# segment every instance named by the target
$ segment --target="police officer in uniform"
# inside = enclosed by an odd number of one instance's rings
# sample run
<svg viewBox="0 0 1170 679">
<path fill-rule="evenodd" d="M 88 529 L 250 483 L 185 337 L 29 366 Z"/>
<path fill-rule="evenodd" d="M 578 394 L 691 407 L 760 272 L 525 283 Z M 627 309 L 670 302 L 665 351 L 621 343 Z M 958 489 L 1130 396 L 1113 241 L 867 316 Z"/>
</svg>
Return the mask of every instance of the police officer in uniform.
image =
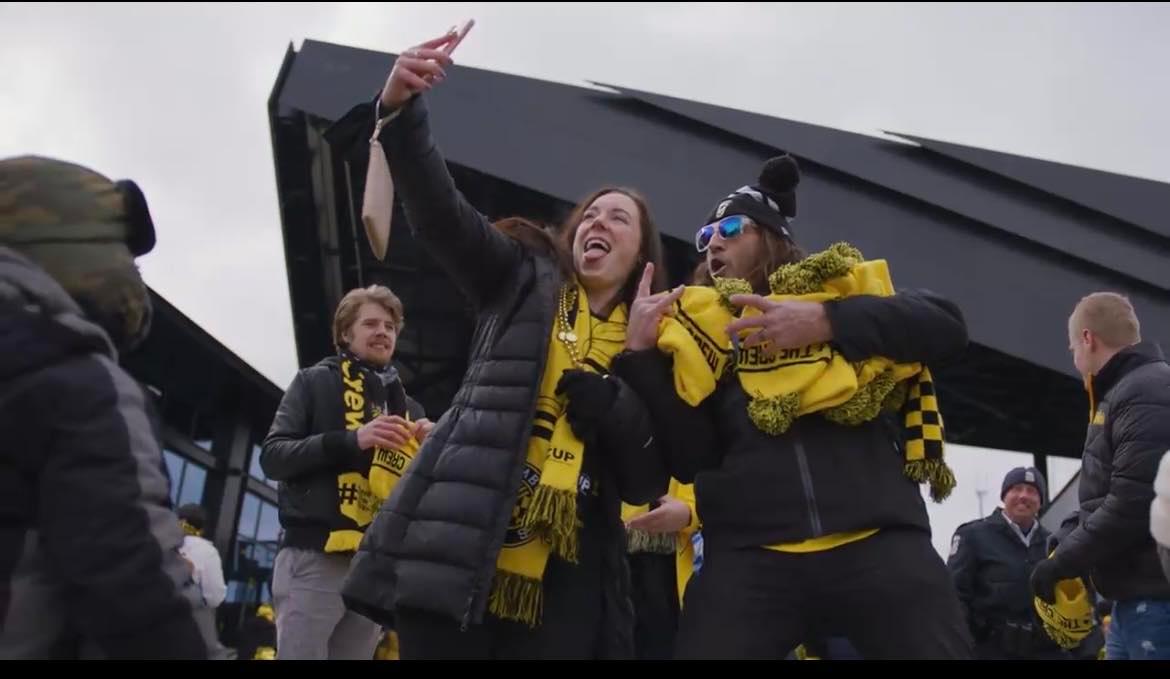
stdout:
<svg viewBox="0 0 1170 679">
<path fill-rule="evenodd" d="M 1035 565 L 1047 557 L 1052 545 L 1052 535 L 1038 522 L 1037 515 L 1047 495 L 1045 478 L 1036 468 L 1019 467 L 1012 470 L 1005 476 L 1001 490 L 1002 508 L 996 508 L 990 516 L 961 525 L 953 537 L 948 563 L 976 645 L 976 656 L 981 659 L 1061 659 L 1067 657 L 1059 647 L 1047 637 L 1035 614 L 1029 579 Z"/>
</svg>

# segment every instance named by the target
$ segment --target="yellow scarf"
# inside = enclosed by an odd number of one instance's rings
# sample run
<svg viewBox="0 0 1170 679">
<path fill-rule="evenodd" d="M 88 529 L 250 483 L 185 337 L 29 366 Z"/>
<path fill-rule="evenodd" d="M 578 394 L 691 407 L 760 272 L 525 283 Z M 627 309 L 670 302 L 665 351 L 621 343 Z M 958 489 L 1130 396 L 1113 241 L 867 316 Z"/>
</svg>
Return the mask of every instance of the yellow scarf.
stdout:
<svg viewBox="0 0 1170 679">
<path fill-rule="evenodd" d="M 625 304 L 617 306 L 604 322 L 592 318 L 584 288 L 576 284 L 563 286 L 559 296 L 557 316 L 549 342 L 549 351 L 542 378 L 518 496 L 500 554 L 489 600 L 489 610 L 495 617 L 538 625 L 541 617 L 543 596 L 542 579 L 550 553 L 575 564 L 577 560 L 579 520 L 577 514 L 577 494 L 594 490 L 583 486 L 581 475 L 584 445 L 573 433 L 564 414 L 565 402 L 554 393 L 564 371 L 579 368 L 607 374 L 612 359 L 624 347 L 627 318 Z"/>
<path fill-rule="evenodd" d="M 381 661 L 395 661 L 400 660 L 400 645 L 397 633 L 393 630 L 389 630 L 384 632 L 373 654 L 373 659 Z"/>
<path fill-rule="evenodd" d="M 627 553 L 632 554 L 642 553 L 661 554 L 675 554 L 679 537 L 677 533 L 652 533 L 636 528 L 626 528 Z M 650 504 L 632 505 L 622 502 L 621 507 L 621 520 L 627 524 L 633 519 L 650 512 Z M 672 489 L 676 482 L 673 478 L 671 482 Z"/>
<path fill-rule="evenodd" d="M 369 475 L 369 481 L 370 491 L 380 503 L 389 497 L 390 493 L 418 452 L 420 445 L 416 439 L 410 438 L 405 445 L 397 449 L 384 449 L 380 447 L 375 448 Z M 410 415 L 404 415 L 405 419 L 410 422 Z"/>
<path fill-rule="evenodd" d="M 356 550 L 362 538 L 364 529 L 371 521 L 376 510 L 387 497 L 419 449 L 418 441 L 412 438 L 401 449 L 388 449 L 375 447 L 368 472 L 347 471 L 338 475 L 339 512 L 353 523 L 349 526 L 338 527 L 330 532 L 323 551 L 330 552 L 351 552 Z M 341 360 L 342 396 L 347 431 L 355 431 L 366 423 L 383 414 L 382 406 L 368 397 L 365 381 L 367 375 L 348 358 Z M 405 419 L 410 422 L 409 414 L 404 414 Z"/>
<path fill-rule="evenodd" d="M 906 475 L 918 482 L 929 482 L 936 502 L 946 497 L 954 486 L 954 477 L 942 460 L 943 427 L 928 368 L 917 363 L 898 364 L 882 356 L 851 364 L 828 343 L 781 351 L 770 357 L 758 346 L 736 351 L 724 328 L 734 319 L 761 314 L 754 308 L 734 309 L 728 300 L 732 294 L 751 291 L 745 281 L 718 280 L 715 288 L 689 286 L 659 327 L 658 348 L 674 357 L 674 381 L 677 394 L 690 405 L 698 405 L 715 390 L 716 384 L 727 370 L 734 370 L 742 387 L 751 399 L 747 412 L 756 427 L 774 436 L 786 432 L 796 418 L 818 412 L 838 424 L 855 425 L 875 419 L 882 411 L 895 412 L 907 404 L 904 420 L 907 436 Z M 885 260 L 864 261 L 859 250 L 840 242 L 797 263 L 786 265 L 771 274 L 769 300 L 822 302 L 858 295 L 891 296 L 894 289 Z"/>
<path fill-rule="evenodd" d="M 1049 604 L 1038 597 L 1034 597 L 1034 607 L 1048 636 L 1063 649 L 1068 650 L 1076 648 L 1093 630 L 1095 625 L 1093 604 L 1090 600 L 1088 591 L 1082 579 L 1076 577 L 1058 581 L 1055 586 L 1054 603 Z"/>
<path fill-rule="evenodd" d="M 627 552 L 632 554 L 639 553 L 674 554 L 676 565 L 676 583 L 680 606 L 682 605 L 685 589 L 694 571 L 694 546 L 692 540 L 693 534 L 699 530 L 701 524 L 697 514 L 694 486 L 690 484 L 684 484 L 671 477 L 667 495 L 688 505 L 691 513 L 689 524 L 676 533 L 653 534 L 637 529 L 627 529 Z M 621 513 L 623 523 L 627 523 L 632 519 L 650 511 L 649 505 L 630 505 L 622 502 Z"/>
</svg>

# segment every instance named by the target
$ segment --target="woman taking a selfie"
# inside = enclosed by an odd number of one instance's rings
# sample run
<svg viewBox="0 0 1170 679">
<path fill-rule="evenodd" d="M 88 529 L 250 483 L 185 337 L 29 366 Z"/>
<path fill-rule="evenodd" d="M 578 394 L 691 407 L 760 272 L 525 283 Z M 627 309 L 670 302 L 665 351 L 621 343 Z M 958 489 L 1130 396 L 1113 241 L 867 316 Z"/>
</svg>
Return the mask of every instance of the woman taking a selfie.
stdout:
<svg viewBox="0 0 1170 679">
<path fill-rule="evenodd" d="M 373 128 L 376 115 L 392 118 L 379 131 L 395 189 L 416 239 L 472 301 L 479 318 L 462 387 L 366 533 L 343 592 L 350 608 L 398 630 L 403 658 L 587 658 L 632 656 L 632 626 L 621 502 L 644 504 L 666 491 L 667 477 L 643 406 L 621 381 L 608 375 L 610 360 L 624 347 L 627 313 L 637 297 L 649 298 L 652 278 L 661 277 L 659 236 L 641 196 L 620 187 L 597 189 L 575 208 L 558 236 L 518 218 L 492 225 L 459 193 L 431 136 L 423 93 L 442 82 L 452 49 L 463 34 L 451 32 L 400 55 L 378 100 L 354 109 L 345 119 Z"/>
</svg>

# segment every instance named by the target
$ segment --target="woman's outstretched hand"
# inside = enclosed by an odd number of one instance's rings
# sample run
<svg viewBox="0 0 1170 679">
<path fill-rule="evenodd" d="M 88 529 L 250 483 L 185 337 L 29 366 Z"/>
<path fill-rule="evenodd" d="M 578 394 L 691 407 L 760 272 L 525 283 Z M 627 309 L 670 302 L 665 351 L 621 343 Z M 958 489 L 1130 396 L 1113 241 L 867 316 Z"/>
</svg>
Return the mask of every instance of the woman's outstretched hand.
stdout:
<svg viewBox="0 0 1170 679">
<path fill-rule="evenodd" d="M 396 60 L 381 94 L 381 105 L 384 112 L 395 110 L 403 105 L 416 94 L 430 90 L 434 85 L 442 82 L 446 75 L 444 68 L 453 64 L 453 60 L 450 56 L 474 23 L 469 21 L 462 30 L 457 31 L 454 27 L 442 36 L 426 41 L 401 53 Z"/>
</svg>

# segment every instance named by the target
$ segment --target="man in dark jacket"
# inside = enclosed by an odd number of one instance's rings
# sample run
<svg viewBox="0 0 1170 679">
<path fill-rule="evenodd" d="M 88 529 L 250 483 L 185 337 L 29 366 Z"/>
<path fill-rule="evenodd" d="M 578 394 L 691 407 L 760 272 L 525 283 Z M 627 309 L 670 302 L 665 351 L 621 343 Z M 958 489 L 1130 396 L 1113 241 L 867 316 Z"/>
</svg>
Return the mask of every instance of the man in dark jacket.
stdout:
<svg viewBox="0 0 1170 679">
<path fill-rule="evenodd" d="M 171 507 L 159 444 L 147 414 L 147 398 L 140 386 L 117 365 L 118 352 L 129 350 L 148 333 L 150 301 L 133 259 L 154 247 L 154 231 L 144 199 L 133 182 L 114 182 L 87 168 L 45 158 L 23 157 L 0 161 L 0 383 L 0 607 L 0 658 L 72 658 L 95 655 L 122 658 L 207 658 L 208 646 L 192 611 L 201 596 L 179 551 L 184 536 Z"/>
<path fill-rule="evenodd" d="M 1101 595 L 1115 602 L 1106 654 L 1109 659 L 1170 659 L 1170 583 L 1162 573 L 1150 529 L 1150 509 L 1154 494 L 1154 480 L 1160 458 L 1170 446 L 1170 370 L 1158 346 L 1141 341 L 1139 321 L 1129 300 L 1119 294 L 1100 292 L 1085 297 L 1077 305 L 1069 320 L 1069 340 L 1075 366 L 1085 379 L 1090 399 L 1090 416 L 1079 487 L 1080 523 L 1059 545 L 1051 559 L 1039 563 L 1032 576 L 1032 589 L 1042 600 L 1053 601 L 1056 582 L 1073 576 L 1088 575 Z"/>
<path fill-rule="evenodd" d="M 404 316 L 400 300 L 386 287 L 372 286 L 351 291 L 340 302 L 334 317 L 333 334 L 339 353 L 299 372 L 286 392 L 262 447 L 261 466 L 268 477 L 280 481 L 279 508 L 284 537 L 274 565 L 272 589 L 276 611 L 277 643 L 280 659 L 370 659 L 380 636 L 379 625 L 344 608 L 339 591 L 352 557 L 378 503 L 369 481 L 379 468 L 397 478 L 409 463 L 409 440 L 423 440 L 431 428 L 420 406 L 406 395 L 396 370 L 390 364 Z"/>
<path fill-rule="evenodd" d="M 719 201 L 696 236 L 696 247 L 708 254 L 695 282 L 716 288 L 738 278 L 757 295 L 731 295 L 730 305 L 750 305 L 762 312 L 725 324 L 727 337 L 748 328 L 714 390 L 695 406 L 688 405 L 676 391 L 673 361 L 658 349 L 658 322 L 641 324 L 638 313 L 631 314 L 631 327 L 648 328 L 650 333 L 630 332 L 626 353 L 616 359 L 614 372 L 637 391 L 653 415 L 654 429 L 669 457 L 671 475 L 685 483 L 694 482 L 706 553 L 702 574 L 689 583 L 680 620 L 676 657 L 779 659 L 807 638 L 846 637 L 865 658 L 963 659 L 970 656 L 970 639 L 949 574 L 930 542 L 929 519 L 918 484 L 909 474 L 906 419 L 875 413 L 850 425 L 816 412 L 790 419 L 787 427 L 768 431 L 753 416 L 771 408 L 743 385 L 744 374 L 774 373 L 768 365 L 828 362 L 835 356 L 853 364 L 882 356 L 894 362 L 930 364 L 955 356 L 967 345 L 966 325 L 956 305 L 926 290 L 900 290 L 889 296 L 859 294 L 825 302 L 767 298 L 776 273 L 817 281 L 817 268 L 835 252 L 806 257 L 792 238 L 799 170 L 794 158 L 784 154 L 766 162 L 757 184 L 743 187 Z M 917 439 L 929 429 L 940 444 L 941 422 L 926 384 L 911 404 L 931 406 L 933 413 L 918 413 Z M 946 468 L 938 458 L 935 480 L 946 480 Z M 779 357 L 760 361 L 771 349 Z M 794 350 L 817 351 L 818 359 Z"/>
<path fill-rule="evenodd" d="M 948 564 L 976 645 L 976 656 L 982 659 L 1061 659 L 1065 655 L 1045 634 L 1035 615 L 1032 595 L 1029 588 L 1029 578 L 1034 566 L 1047 557 L 1052 535 L 1036 519 L 1047 495 L 1045 478 L 1037 469 L 1020 467 L 1010 471 L 1003 480 L 1001 491 L 1002 508 L 997 508 L 990 516 L 961 525 L 953 536 Z"/>
</svg>

